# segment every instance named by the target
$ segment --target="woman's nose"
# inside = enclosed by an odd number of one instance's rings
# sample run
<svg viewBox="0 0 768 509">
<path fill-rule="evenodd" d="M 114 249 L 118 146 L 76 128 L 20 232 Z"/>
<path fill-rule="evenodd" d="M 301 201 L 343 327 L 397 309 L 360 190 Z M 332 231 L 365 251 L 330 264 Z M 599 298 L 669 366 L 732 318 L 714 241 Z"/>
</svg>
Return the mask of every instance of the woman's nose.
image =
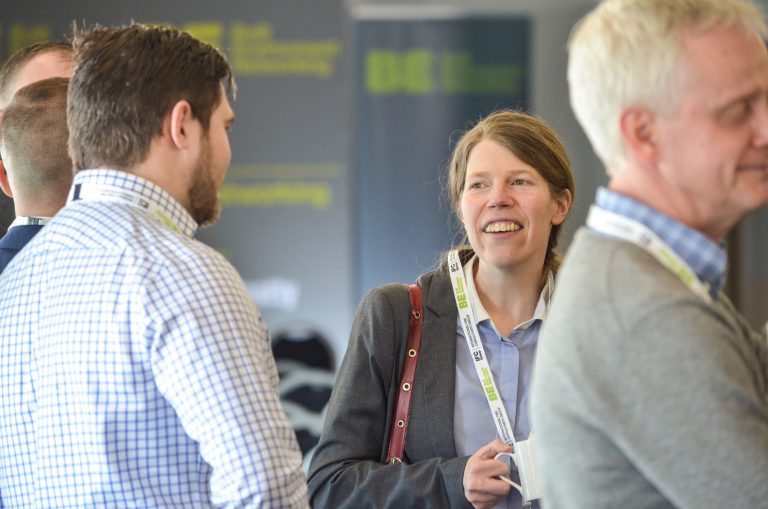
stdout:
<svg viewBox="0 0 768 509">
<path fill-rule="evenodd" d="M 514 202 L 513 193 L 509 186 L 510 185 L 499 183 L 492 186 L 489 197 L 489 206 L 496 207 L 500 207 L 511 206 Z"/>
</svg>

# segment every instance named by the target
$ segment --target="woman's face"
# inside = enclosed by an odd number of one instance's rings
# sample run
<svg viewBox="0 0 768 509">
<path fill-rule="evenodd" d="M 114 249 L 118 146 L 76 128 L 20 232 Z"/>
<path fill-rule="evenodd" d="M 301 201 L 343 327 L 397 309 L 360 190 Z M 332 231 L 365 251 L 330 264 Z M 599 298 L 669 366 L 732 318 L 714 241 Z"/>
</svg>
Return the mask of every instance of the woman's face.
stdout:
<svg viewBox="0 0 768 509">
<path fill-rule="evenodd" d="M 498 269 L 525 268 L 541 272 L 552 226 L 563 222 L 570 206 L 570 194 L 567 190 L 558 200 L 552 197 L 547 182 L 536 169 L 523 162 L 512 152 L 494 141 L 486 139 L 478 143 L 471 151 L 468 160 L 463 192 L 460 203 L 461 219 L 471 245 L 481 262 Z"/>
</svg>

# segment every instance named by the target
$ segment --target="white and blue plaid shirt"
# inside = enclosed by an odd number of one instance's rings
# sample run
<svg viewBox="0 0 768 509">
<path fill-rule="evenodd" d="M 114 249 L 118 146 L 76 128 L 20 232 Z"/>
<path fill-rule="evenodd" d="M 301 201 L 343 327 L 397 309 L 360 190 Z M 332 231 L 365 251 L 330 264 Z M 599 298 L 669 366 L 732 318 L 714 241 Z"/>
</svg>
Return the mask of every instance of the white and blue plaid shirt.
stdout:
<svg viewBox="0 0 768 509">
<path fill-rule="evenodd" d="M 616 193 L 602 187 L 597 190 L 596 205 L 603 209 L 639 222 L 657 234 L 677 255 L 681 257 L 701 281 L 709 285 L 710 294 L 716 301 L 721 291 L 725 280 L 725 272 L 727 264 L 727 255 L 722 246 L 715 243 L 703 234 L 684 225 L 668 217 L 640 202 L 622 194 Z"/>
<path fill-rule="evenodd" d="M 184 208 L 160 187 L 130 174 L 108 170 L 86 170 L 76 175 L 75 186 L 109 185 L 128 190 L 157 205 L 155 214 L 126 203 L 87 198 L 69 203 L 12 262 L 0 278 L 0 506 L 14 507 L 307 507 L 305 481 L 296 437 L 279 402 L 277 373 L 261 316 L 235 269 L 215 251 L 192 238 L 197 226 Z"/>
</svg>

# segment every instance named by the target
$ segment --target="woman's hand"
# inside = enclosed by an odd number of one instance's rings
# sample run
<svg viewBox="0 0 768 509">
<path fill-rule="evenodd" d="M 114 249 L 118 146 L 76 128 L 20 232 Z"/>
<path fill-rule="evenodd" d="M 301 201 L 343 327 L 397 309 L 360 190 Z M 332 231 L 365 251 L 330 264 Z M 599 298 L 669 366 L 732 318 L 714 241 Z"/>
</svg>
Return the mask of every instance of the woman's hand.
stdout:
<svg viewBox="0 0 768 509">
<path fill-rule="evenodd" d="M 501 475 L 509 475 L 509 466 L 505 461 L 493 459 L 500 452 L 513 452 L 513 448 L 498 439 L 494 440 L 481 448 L 469 458 L 464 470 L 463 483 L 465 498 L 477 509 L 487 509 L 491 508 L 507 495 L 512 486 L 497 478 Z"/>
</svg>

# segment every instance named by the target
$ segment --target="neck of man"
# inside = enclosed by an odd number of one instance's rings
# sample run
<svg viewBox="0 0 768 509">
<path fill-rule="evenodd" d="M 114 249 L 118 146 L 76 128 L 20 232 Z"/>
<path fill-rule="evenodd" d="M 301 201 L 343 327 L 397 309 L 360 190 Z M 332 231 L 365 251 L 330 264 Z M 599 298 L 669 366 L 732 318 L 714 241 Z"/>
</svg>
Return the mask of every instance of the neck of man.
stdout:
<svg viewBox="0 0 768 509">
<path fill-rule="evenodd" d="M 663 178 L 660 173 L 652 169 L 639 169 L 630 165 L 624 170 L 612 177 L 607 188 L 614 192 L 628 196 L 642 203 L 674 220 L 700 232 L 715 242 L 720 242 L 735 224 L 722 221 L 718 222 L 713 220 L 712 213 L 701 200 L 694 200 L 669 185 Z"/>
<path fill-rule="evenodd" d="M 14 197 L 14 207 L 16 216 L 31 217 L 52 217 L 66 204 L 66 196 L 60 197 L 53 199 L 37 196 L 35 200 L 25 198 L 16 194 Z"/>
<path fill-rule="evenodd" d="M 191 167 L 185 166 L 175 151 L 169 149 L 163 138 L 155 137 L 152 142 L 145 160 L 129 168 L 122 170 L 149 181 L 166 191 L 187 210 L 190 211 L 189 194 Z"/>
</svg>

